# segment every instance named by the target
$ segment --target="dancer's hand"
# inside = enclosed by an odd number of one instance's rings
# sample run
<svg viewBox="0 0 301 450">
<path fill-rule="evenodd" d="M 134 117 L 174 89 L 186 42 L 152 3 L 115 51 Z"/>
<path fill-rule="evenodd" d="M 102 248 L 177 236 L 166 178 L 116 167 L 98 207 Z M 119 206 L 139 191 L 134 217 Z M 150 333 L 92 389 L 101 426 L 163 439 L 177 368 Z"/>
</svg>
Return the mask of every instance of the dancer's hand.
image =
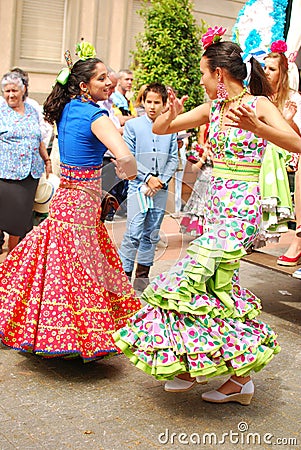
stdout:
<svg viewBox="0 0 301 450">
<path fill-rule="evenodd" d="M 126 180 L 128 178 L 126 173 L 123 167 L 118 160 L 114 159 L 111 159 L 111 161 L 115 166 L 115 172 L 118 178 L 123 179 L 121 180 Z"/>
<path fill-rule="evenodd" d="M 283 117 L 290 123 L 295 115 L 297 111 L 297 104 L 293 101 L 287 100 L 285 103 L 283 111 Z"/>
<path fill-rule="evenodd" d="M 175 119 L 178 115 L 182 113 L 184 109 L 184 104 L 187 99 L 188 99 L 188 95 L 182 96 L 180 100 L 176 97 L 175 93 L 172 88 L 167 88 L 168 92 L 168 107 L 167 111 L 169 112 L 169 116 L 171 120 Z"/>
<path fill-rule="evenodd" d="M 208 142 L 205 142 L 204 147 L 204 151 L 202 157 L 206 162 L 207 157 L 208 158 L 212 159 L 213 156 L 211 146 Z"/>
<path fill-rule="evenodd" d="M 135 179 L 137 174 L 137 169 L 136 162 L 132 154 L 130 154 L 117 159 L 113 159 L 112 157 L 111 161 L 115 166 L 115 172 L 117 176 L 121 179 L 125 179 L 130 180 Z"/>
<path fill-rule="evenodd" d="M 248 131 L 255 132 L 258 128 L 260 121 L 250 106 L 246 104 L 242 104 L 237 108 L 229 108 L 228 112 L 225 114 L 225 118 L 230 119 L 230 122 L 225 123 L 225 127 L 226 126 L 244 129 Z"/>
</svg>

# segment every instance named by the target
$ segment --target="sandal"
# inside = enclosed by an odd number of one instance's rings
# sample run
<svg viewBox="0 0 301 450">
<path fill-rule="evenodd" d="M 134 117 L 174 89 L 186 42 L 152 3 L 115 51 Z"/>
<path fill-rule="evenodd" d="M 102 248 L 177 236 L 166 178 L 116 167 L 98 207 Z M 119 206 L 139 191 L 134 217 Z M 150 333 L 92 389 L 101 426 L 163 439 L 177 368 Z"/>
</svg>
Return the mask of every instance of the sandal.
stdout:
<svg viewBox="0 0 301 450">
<path fill-rule="evenodd" d="M 196 383 L 196 379 L 190 381 L 175 377 L 174 379 L 166 382 L 164 386 L 164 390 L 168 392 L 185 392 L 193 388 Z"/>
<path fill-rule="evenodd" d="M 277 258 L 277 263 L 278 265 L 287 266 L 294 266 L 298 265 L 299 261 L 301 258 L 301 252 L 295 257 L 288 257 L 284 255 L 279 256 L 278 260 Z M 301 229 L 300 231 L 300 238 L 301 236 Z"/>
<path fill-rule="evenodd" d="M 216 390 L 211 391 L 202 394 L 202 399 L 208 402 L 215 403 L 220 403 L 237 402 L 243 405 L 249 405 L 254 394 L 254 384 L 251 380 L 244 384 L 242 384 L 230 378 L 231 382 L 236 384 L 240 386 L 241 388 L 240 392 L 236 393 L 228 394 L 224 394 Z"/>
<path fill-rule="evenodd" d="M 192 381 L 182 379 L 178 377 L 176 377 L 172 380 L 166 382 L 164 386 L 164 390 L 168 392 L 185 392 L 191 389 L 195 386 L 196 383 L 203 384 L 207 384 L 208 381 L 207 381 L 206 377 L 202 376 L 197 376 L 196 378 L 191 380 Z"/>
</svg>

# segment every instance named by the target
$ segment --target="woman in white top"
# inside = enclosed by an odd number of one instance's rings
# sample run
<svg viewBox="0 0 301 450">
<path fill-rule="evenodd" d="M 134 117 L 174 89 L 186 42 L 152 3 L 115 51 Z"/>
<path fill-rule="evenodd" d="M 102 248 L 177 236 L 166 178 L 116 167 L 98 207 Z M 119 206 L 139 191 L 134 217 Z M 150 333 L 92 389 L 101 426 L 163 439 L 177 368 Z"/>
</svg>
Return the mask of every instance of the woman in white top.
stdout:
<svg viewBox="0 0 301 450">
<path fill-rule="evenodd" d="M 269 143 L 266 150 L 261 170 L 260 179 L 263 213 L 262 233 L 255 243 L 255 247 L 259 247 L 267 241 L 278 241 L 282 233 L 288 230 L 288 221 L 294 218 L 294 213 L 291 192 L 287 170 L 288 167 L 293 167 L 295 171 L 298 160 L 298 156 L 293 156 L 281 148 L 273 144 Z M 285 41 L 276 41 L 271 46 L 271 52 L 264 58 L 266 76 L 271 86 L 273 94 L 270 98 L 293 129 L 300 135 L 301 119 L 301 97 L 299 93 L 294 90 L 290 89 L 288 73 L 288 60 L 284 53 L 287 47 Z M 291 265 L 290 257 L 287 261 L 287 256 L 292 256 L 294 261 L 296 256 L 296 248 L 291 254 L 281 256 L 278 260 L 278 264 Z M 299 254 L 301 249 L 301 242 L 300 244 Z"/>
</svg>

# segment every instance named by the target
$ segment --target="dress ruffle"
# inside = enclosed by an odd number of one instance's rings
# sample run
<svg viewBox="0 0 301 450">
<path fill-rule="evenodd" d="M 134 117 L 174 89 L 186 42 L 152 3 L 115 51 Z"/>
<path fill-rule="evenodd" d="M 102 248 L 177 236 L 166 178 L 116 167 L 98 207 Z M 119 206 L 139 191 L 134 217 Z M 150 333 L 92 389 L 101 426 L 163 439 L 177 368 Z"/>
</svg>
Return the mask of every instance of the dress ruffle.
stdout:
<svg viewBox="0 0 301 450">
<path fill-rule="evenodd" d="M 249 321 L 241 322 L 233 319 L 209 318 L 205 315 L 201 316 L 184 315 L 152 307 L 148 305 L 137 314 L 131 322 L 131 326 L 121 330 L 120 334 L 115 335 L 116 344 L 138 368 L 160 380 L 171 379 L 178 374 L 188 372 L 193 376 L 202 376 L 211 377 L 226 373 L 247 376 L 251 370 L 260 371 L 280 349 L 276 342 L 276 336 L 269 327 L 261 322 Z"/>
<path fill-rule="evenodd" d="M 202 246 L 202 241 L 206 241 L 206 235 L 193 241 L 188 250 L 188 255 L 174 266 L 172 270 L 156 277 L 143 293 L 142 298 L 149 304 L 133 316 L 127 326 L 113 335 L 117 345 L 136 366 L 158 379 L 172 379 L 175 375 L 189 371 L 191 376 L 202 376 L 211 377 L 226 373 L 234 373 L 239 376 L 247 375 L 251 370 L 258 371 L 280 350 L 275 334 L 268 325 L 253 319 L 260 313 L 261 305 L 259 299 L 249 291 L 240 287 L 238 280 L 239 259 L 245 254 L 243 247 L 232 252 Z"/>
</svg>

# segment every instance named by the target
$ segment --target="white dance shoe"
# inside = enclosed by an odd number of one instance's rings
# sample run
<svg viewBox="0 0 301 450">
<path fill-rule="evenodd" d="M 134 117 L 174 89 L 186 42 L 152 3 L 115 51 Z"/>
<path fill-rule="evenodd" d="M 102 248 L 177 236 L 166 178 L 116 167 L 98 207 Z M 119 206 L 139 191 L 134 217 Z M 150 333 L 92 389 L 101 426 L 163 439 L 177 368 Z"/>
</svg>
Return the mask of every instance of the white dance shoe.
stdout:
<svg viewBox="0 0 301 450">
<path fill-rule="evenodd" d="M 168 392 L 185 392 L 193 388 L 196 384 L 197 383 L 203 384 L 207 384 L 207 381 L 205 377 L 195 377 L 197 378 L 191 381 L 190 381 L 175 377 L 174 379 L 166 382 L 164 386 L 164 390 Z"/>
<path fill-rule="evenodd" d="M 208 402 L 215 403 L 220 403 L 237 402 L 243 405 L 249 405 L 253 396 L 254 392 L 254 384 L 251 380 L 244 384 L 242 384 L 230 378 L 231 382 L 232 382 L 240 386 L 241 388 L 240 392 L 226 395 L 216 390 L 211 391 L 202 394 L 202 399 Z"/>
</svg>

